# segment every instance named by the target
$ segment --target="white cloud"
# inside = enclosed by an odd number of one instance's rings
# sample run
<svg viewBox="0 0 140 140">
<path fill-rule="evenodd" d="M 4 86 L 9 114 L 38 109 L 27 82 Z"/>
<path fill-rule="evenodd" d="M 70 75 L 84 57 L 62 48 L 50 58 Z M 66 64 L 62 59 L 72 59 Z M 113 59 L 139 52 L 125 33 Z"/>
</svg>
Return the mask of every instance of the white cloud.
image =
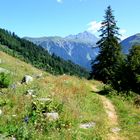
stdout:
<svg viewBox="0 0 140 140">
<path fill-rule="evenodd" d="M 101 26 L 101 22 L 93 21 L 87 24 L 89 26 L 87 30 L 90 32 L 95 34 L 96 33 L 97 33 Z"/>
<path fill-rule="evenodd" d="M 62 0 L 57 0 L 58 3 L 62 3 Z"/>
<path fill-rule="evenodd" d="M 124 29 L 120 29 L 119 32 L 121 36 L 120 37 L 121 40 L 123 40 L 127 38 L 128 36 L 126 34 L 127 31 Z"/>
<path fill-rule="evenodd" d="M 94 34 L 98 35 L 101 33 L 98 33 L 98 31 L 101 27 L 101 21 L 99 22 L 95 21 L 91 21 L 91 22 L 87 24 L 88 26 L 87 32 L 88 31 Z M 120 29 L 119 32 L 121 34 L 120 39 L 123 40 L 128 37 L 126 34 L 127 31 L 124 29 Z"/>
</svg>

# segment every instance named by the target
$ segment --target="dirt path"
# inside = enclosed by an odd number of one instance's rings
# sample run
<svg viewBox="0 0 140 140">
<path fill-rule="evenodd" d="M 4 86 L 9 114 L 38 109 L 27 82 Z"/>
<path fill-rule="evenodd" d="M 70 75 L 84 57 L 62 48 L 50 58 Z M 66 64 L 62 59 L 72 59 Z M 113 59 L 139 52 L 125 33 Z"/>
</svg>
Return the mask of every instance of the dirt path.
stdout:
<svg viewBox="0 0 140 140">
<path fill-rule="evenodd" d="M 100 95 L 99 96 L 101 99 L 103 103 L 104 108 L 108 117 L 108 122 L 110 129 L 110 131 L 108 135 L 108 140 L 122 140 L 124 139 L 120 137 L 119 134 L 120 129 L 116 126 L 118 126 L 118 120 L 114 105 L 113 105 L 111 101 L 104 96 Z M 91 87 L 94 92 L 98 92 L 99 90 L 94 84 L 94 86 L 92 85 Z"/>
</svg>

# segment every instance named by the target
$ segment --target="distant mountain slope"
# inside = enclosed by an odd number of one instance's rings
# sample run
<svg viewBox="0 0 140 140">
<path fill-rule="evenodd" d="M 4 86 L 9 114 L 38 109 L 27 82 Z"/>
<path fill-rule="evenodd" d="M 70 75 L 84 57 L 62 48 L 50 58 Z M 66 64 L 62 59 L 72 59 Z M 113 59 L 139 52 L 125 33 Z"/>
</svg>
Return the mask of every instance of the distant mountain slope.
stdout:
<svg viewBox="0 0 140 140">
<path fill-rule="evenodd" d="M 41 46 L 47 50 L 51 54 L 55 54 L 66 60 L 70 60 L 76 64 L 77 64 L 89 70 L 91 69 L 91 60 L 95 59 L 95 58 L 97 55 L 99 50 L 96 46 L 96 42 L 98 41 L 98 38 L 92 34 L 88 32 L 82 32 L 84 33 L 80 33 L 77 35 L 70 35 L 64 38 L 58 37 L 49 37 L 35 38 L 25 37 L 25 39 L 26 39 L 33 42 L 34 43 Z"/>
<path fill-rule="evenodd" d="M 81 76 L 86 77 L 88 76 L 88 72 L 84 69 L 77 65 L 69 61 L 66 61 L 54 55 L 50 55 L 47 50 L 44 50 L 43 48 L 36 45 L 31 42 L 24 39 L 19 38 L 18 36 L 13 33 L 10 32 L 3 29 L 0 29 L 0 44 L 3 44 L 1 45 L 0 46 L 0 50 L 4 51 L 14 56 L 16 56 L 37 67 L 47 71 L 54 74 L 61 74 L 65 73 L 67 74 Z M 1 46 L 4 45 L 6 46 Z"/>
<path fill-rule="evenodd" d="M 140 33 L 138 34 L 136 34 L 127 38 L 121 42 L 122 49 L 123 53 L 128 54 L 130 49 L 131 49 L 133 45 L 140 44 Z"/>
<path fill-rule="evenodd" d="M 89 32 L 85 31 L 85 32 L 77 34 L 78 35 L 70 35 L 65 37 L 65 39 L 77 41 L 87 43 L 95 44 L 98 40 L 98 38 L 94 35 Z"/>
</svg>

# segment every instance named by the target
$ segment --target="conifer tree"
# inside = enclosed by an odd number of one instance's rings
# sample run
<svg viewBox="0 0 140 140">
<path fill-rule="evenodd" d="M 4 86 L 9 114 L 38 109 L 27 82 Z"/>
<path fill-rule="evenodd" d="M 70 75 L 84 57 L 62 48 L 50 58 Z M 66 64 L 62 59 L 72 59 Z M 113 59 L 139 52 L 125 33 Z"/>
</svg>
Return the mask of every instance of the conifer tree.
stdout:
<svg viewBox="0 0 140 140">
<path fill-rule="evenodd" d="M 90 74 L 90 76 L 98 80 L 100 80 L 104 82 L 105 83 L 110 83 L 114 81 L 115 79 L 115 74 L 119 67 L 121 58 L 121 48 L 118 42 L 119 42 L 119 37 L 118 39 L 119 34 L 118 32 L 119 28 L 116 25 L 115 16 L 114 18 L 113 12 L 110 6 L 108 6 L 106 11 L 105 12 L 104 20 L 102 21 L 100 30 L 99 30 L 101 33 L 100 38 L 101 38 L 97 43 L 97 45 L 99 48 L 100 49 L 99 54 L 96 59 L 92 62 L 92 71 Z"/>
</svg>

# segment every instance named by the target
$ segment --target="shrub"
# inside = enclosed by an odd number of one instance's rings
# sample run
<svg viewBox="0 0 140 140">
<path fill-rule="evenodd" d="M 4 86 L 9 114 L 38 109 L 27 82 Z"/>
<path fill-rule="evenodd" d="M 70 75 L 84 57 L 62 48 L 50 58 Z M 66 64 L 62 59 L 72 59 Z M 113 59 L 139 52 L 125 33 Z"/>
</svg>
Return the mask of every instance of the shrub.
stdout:
<svg viewBox="0 0 140 140">
<path fill-rule="evenodd" d="M 11 83 L 11 78 L 10 74 L 7 74 L 3 72 L 1 73 L 0 74 L 0 88 L 7 88 Z"/>
<path fill-rule="evenodd" d="M 134 100 L 134 104 L 138 107 L 140 107 L 140 95 L 139 95 L 137 96 L 136 96 Z"/>
</svg>

